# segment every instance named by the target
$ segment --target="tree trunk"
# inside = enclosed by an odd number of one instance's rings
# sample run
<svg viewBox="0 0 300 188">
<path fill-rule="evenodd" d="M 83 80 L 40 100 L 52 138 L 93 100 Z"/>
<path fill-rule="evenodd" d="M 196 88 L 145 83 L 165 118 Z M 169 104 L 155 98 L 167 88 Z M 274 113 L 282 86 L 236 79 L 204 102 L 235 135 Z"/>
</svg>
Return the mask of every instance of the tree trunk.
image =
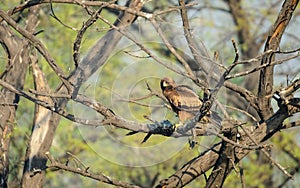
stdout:
<svg viewBox="0 0 300 188">
<path fill-rule="evenodd" d="M 5 71 L 1 76 L 3 80 L 9 83 L 18 89 L 22 89 L 23 87 L 28 65 L 28 55 L 29 47 L 25 42 L 13 35 L 8 27 L 5 23 L 1 23 L 0 28 L 0 41 L 3 46 L 6 50 L 8 55 L 8 65 Z M 7 187 L 7 180 L 9 172 L 9 159 L 8 155 L 9 153 L 10 137 L 14 128 L 16 121 L 15 117 L 19 101 L 19 96 L 16 94 L 4 88 L 2 88 L 0 92 L 0 110 L 1 114 L 0 123 L 0 154 L 1 152 L 0 161 L 0 187 Z"/>
<path fill-rule="evenodd" d="M 46 167 L 47 159 L 45 153 L 49 151 L 54 137 L 57 126 L 61 117 L 59 115 L 52 112 L 37 105 L 36 110 L 36 114 L 34 123 L 30 142 L 27 151 L 23 173 L 22 182 L 22 187 L 42 187 L 43 180 Z M 98 41 L 96 43 L 85 57 L 78 65 L 77 69 L 71 74 L 68 81 L 75 87 L 73 91 L 68 91 L 69 88 L 66 88 L 64 84 L 58 89 L 57 93 L 69 93 L 75 98 L 82 83 L 86 80 L 104 64 L 111 53 L 123 36 L 117 29 L 111 29 Z M 136 16 L 127 12 L 123 12 L 117 19 L 115 26 L 119 28 L 121 31 L 131 24 L 135 20 Z M 41 85 L 35 88 L 42 92 L 49 91 L 47 84 L 42 74 L 36 65 L 36 72 L 40 72 L 36 78 L 36 84 Z M 142 8 L 143 2 L 139 0 L 133 0 L 129 3 L 129 7 L 139 10 Z M 64 109 L 68 101 L 67 99 L 56 100 L 56 108 Z M 47 102 L 54 103 L 47 98 Z"/>
</svg>

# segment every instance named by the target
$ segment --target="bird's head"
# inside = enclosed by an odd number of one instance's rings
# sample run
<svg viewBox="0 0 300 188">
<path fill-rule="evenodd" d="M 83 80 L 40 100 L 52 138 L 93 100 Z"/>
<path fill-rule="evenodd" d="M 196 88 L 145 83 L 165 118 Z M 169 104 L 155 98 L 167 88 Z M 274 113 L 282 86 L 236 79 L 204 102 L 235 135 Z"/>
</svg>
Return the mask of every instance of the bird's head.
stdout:
<svg viewBox="0 0 300 188">
<path fill-rule="evenodd" d="M 161 89 L 164 90 L 166 88 L 171 86 L 172 87 L 176 86 L 175 85 L 175 81 L 173 79 L 166 77 L 162 79 L 160 83 Z"/>
</svg>

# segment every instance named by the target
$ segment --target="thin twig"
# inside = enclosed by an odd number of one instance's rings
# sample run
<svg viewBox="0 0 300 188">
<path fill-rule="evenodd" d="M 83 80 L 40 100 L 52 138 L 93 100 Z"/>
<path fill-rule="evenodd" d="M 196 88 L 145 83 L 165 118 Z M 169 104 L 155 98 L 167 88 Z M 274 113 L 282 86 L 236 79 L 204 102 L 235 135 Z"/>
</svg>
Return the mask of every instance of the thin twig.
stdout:
<svg viewBox="0 0 300 188">
<path fill-rule="evenodd" d="M 60 98 L 71 99 L 71 95 L 67 94 L 55 93 L 48 93 L 37 91 L 33 89 L 28 89 L 29 92 L 36 95 L 41 96 L 43 96 L 53 98 Z"/>
<path fill-rule="evenodd" d="M 85 169 L 83 170 L 79 168 L 71 167 L 73 166 L 68 166 L 57 161 L 51 156 L 49 152 L 46 152 L 45 154 L 49 160 L 51 164 L 48 165 L 48 168 L 57 168 L 66 171 L 81 175 L 95 180 L 100 181 L 104 183 L 121 187 L 132 188 L 139 188 L 139 186 L 135 185 L 125 182 L 120 181 L 112 178 L 102 173 L 98 173 L 96 174 L 89 172 Z"/>
<path fill-rule="evenodd" d="M 76 156 L 70 152 L 67 152 L 67 154 L 71 156 L 77 161 L 85 168 L 83 169 L 88 169 L 89 167 L 86 166 L 82 161 L 83 160 L 81 160 Z M 86 171 L 87 171 L 88 170 L 86 170 Z"/>
<path fill-rule="evenodd" d="M 157 108 L 162 108 L 167 106 L 165 105 L 151 105 L 142 103 L 135 100 L 129 99 L 118 99 L 117 101 L 125 102 L 135 104 L 140 106 L 150 108 L 148 107 Z"/>
<path fill-rule="evenodd" d="M 84 23 L 83 24 L 81 28 L 78 32 L 74 43 L 73 46 L 73 59 L 76 67 L 78 66 L 80 59 L 80 49 L 83 36 L 87 29 L 94 23 L 95 23 L 98 17 L 98 16 L 102 10 L 103 7 L 101 7 L 96 11 L 94 12 L 88 20 Z"/>
<path fill-rule="evenodd" d="M 252 115 L 246 111 L 238 108 L 236 107 L 226 105 L 226 108 L 228 108 L 239 111 L 240 112 L 251 118 L 256 124 L 256 126 L 259 126 L 259 121 Z"/>
<path fill-rule="evenodd" d="M 284 174 L 290 178 L 293 179 L 293 176 L 283 168 L 280 164 L 276 162 L 264 148 L 261 149 L 261 150 L 263 153 L 272 163 L 273 164 Z M 258 143 L 257 142 L 246 129 L 242 126 L 240 126 L 241 128 L 254 144 L 258 146 Z"/>
<path fill-rule="evenodd" d="M 300 56 L 300 54 L 295 54 L 297 55 L 293 55 L 289 57 L 278 60 L 272 61 L 273 62 L 268 62 L 259 66 L 256 67 L 250 70 L 245 71 L 238 73 L 237 73 L 233 75 L 229 75 L 224 79 L 228 80 L 230 79 L 239 77 L 251 74 L 252 73 L 259 71 L 269 66 L 277 65 L 296 58 Z"/>
<path fill-rule="evenodd" d="M 12 27 L 24 37 L 29 40 L 32 45 L 39 51 L 46 60 L 55 73 L 60 79 L 63 83 L 64 83 L 70 94 L 73 88 L 73 87 L 69 82 L 67 79 L 67 77 L 61 68 L 56 64 L 54 59 L 52 57 L 49 52 L 41 41 L 28 31 L 24 29 L 11 18 L 7 13 L 0 9 L 0 17 L 1 17 Z"/>
<path fill-rule="evenodd" d="M 221 134 L 211 130 L 208 130 L 208 132 L 213 134 L 225 141 L 233 145 L 233 146 L 249 150 L 259 150 L 266 147 L 265 145 L 242 145 L 229 139 Z"/>
<path fill-rule="evenodd" d="M 184 67 L 188 75 L 186 75 L 187 77 L 193 79 L 191 80 L 196 80 L 196 78 L 188 63 L 185 60 L 180 54 L 179 55 L 173 46 L 172 46 L 163 32 L 159 26 L 155 19 L 150 19 L 151 22 L 154 27 L 162 40 L 166 46 L 170 51 Z"/>
<path fill-rule="evenodd" d="M 194 59 L 197 63 L 197 64 L 201 65 L 202 60 L 203 61 L 200 57 L 200 55 L 196 45 L 197 45 L 190 31 L 191 31 L 187 10 L 187 8 L 184 0 L 179 0 L 179 3 L 182 8 L 180 9 L 182 22 L 183 24 L 184 35 L 185 37 L 191 52 L 194 58 Z M 214 67 L 213 65 L 212 68 Z M 207 71 L 206 73 L 208 73 Z"/>
<path fill-rule="evenodd" d="M 97 7 L 101 6 L 121 11 L 125 11 L 130 13 L 144 18 L 147 19 L 151 17 L 155 17 L 172 12 L 177 11 L 182 8 L 180 7 L 182 6 L 174 6 L 168 7 L 164 10 L 156 11 L 156 12 L 152 14 L 141 11 L 137 11 L 132 8 L 116 4 L 114 0 L 109 2 L 100 1 L 84 0 L 45 0 L 41 1 L 26 1 L 18 6 L 9 11 L 9 15 L 12 15 L 25 9 L 38 4 L 51 3 L 49 2 L 56 3 L 75 4 L 84 7 L 93 6 Z M 196 2 L 192 2 L 185 5 L 187 7 L 192 7 L 197 5 L 200 4 Z M 2 21 L 1 19 L 0 22 Z"/>
<path fill-rule="evenodd" d="M 61 24 L 65 27 L 75 31 L 77 31 L 77 29 L 73 27 L 66 25 L 68 24 L 62 23 L 64 22 L 60 20 L 56 15 L 54 11 L 53 6 L 52 0 L 50 0 L 50 9 L 51 11 L 50 16 L 51 16 Z"/>
<path fill-rule="evenodd" d="M 256 110 L 259 110 L 259 107 L 257 103 L 257 97 L 250 91 L 246 89 L 231 82 L 226 81 L 224 84 L 225 87 L 235 92 L 241 96 L 247 101 L 249 102 L 252 107 Z"/>
<path fill-rule="evenodd" d="M 140 42 L 139 43 L 136 39 L 112 24 L 106 19 L 100 15 L 99 14 L 99 19 L 100 19 L 107 24 L 112 28 L 116 30 L 126 37 L 127 38 L 133 42 L 139 47 L 147 54 L 158 63 L 162 65 L 168 69 L 180 75 L 185 76 L 187 75 L 183 72 L 179 70 L 174 68 L 166 63 L 164 62 L 166 61 L 162 60 L 157 56 L 153 53 L 145 46 Z"/>
</svg>

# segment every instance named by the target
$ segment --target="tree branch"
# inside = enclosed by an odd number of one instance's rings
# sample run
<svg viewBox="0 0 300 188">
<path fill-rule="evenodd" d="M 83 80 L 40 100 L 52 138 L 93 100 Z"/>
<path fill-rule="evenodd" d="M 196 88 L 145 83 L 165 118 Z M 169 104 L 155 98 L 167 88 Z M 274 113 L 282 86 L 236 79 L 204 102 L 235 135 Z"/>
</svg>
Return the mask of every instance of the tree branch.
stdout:
<svg viewBox="0 0 300 188">
<path fill-rule="evenodd" d="M 161 181 L 157 187 L 182 187 L 212 168 L 219 157 L 219 152 L 212 152 L 210 149 L 208 152 L 193 159 L 185 165 L 179 170 L 167 179 Z M 260 143 L 274 135 L 280 128 L 285 119 L 291 116 L 291 115 L 300 111 L 300 108 L 295 109 L 292 104 L 286 103 L 281 105 L 278 111 L 274 114 L 267 120 L 259 125 L 255 130 L 250 133 L 251 136 L 244 136 L 239 139 L 239 144 L 244 145 L 249 145 L 253 144 L 253 138 L 258 143 Z M 252 150 L 241 148 L 235 148 L 235 159 L 234 163 L 237 163 L 251 152 Z M 212 149 L 219 151 L 220 147 L 220 142 L 217 147 L 217 149 L 215 145 Z M 207 162 L 208 158 L 210 160 L 208 164 Z"/>
<path fill-rule="evenodd" d="M 53 70 L 60 79 L 64 84 L 67 87 L 68 91 L 72 91 L 72 87 L 73 88 L 67 80 L 67 77 L 63 71 L 60 67 L 56 65 L 55 61 L 50 54 L 42 42 L 36 37 L 33 34 L 26 30 L 21 27 L 6 13 L 2 10 L 0 8 L 0 17 L 1 17 L 11 26 L 24 37 L 28 39 L 33 46 L 41 53 L 48 63 Z"/>
<path fill-rule="evenodd" d="M 279 46 L 282 36 L 291 19 L 294 12 L 300 0 L 285 0 L 283 4 L 279 14 L 273 26 L 273 28 L 268 37 L 265 45 L 264 52 L 271 50 L 275 51 Z M 272 115 L 273 111 L 271 104 L 271 99 L 267 97 L 267 96 L 272 94 L 273 86 L 273 78 L 274 64 L 266 67 L 260 71 L 260 76 L 258 90 L 258 100 L 260 109 L 259 114 L 262 121 L 269 118 Z M 274 54 L 272 53 L 262 58 L 261 65 L 271 63 L 274 59 Z"/>
<path fill-rule="evenodd" d="M 95 174 L 88 171 L 89 169 L 89 167 L 83 169 L 76 167 L 69 166 L 56 161 L 49 153 L 50 152 L 46 152 L 46 155 L 49 160 L 51 164 L 47 165 L 47 168 L 55 168 L 70 172 L 84 176 L 104 183 L 116 186 L 127 188 L 139 188 L 139 186 L 135 185 L 125 182 L 114 179 L 102 173 Z"/>
</svg>

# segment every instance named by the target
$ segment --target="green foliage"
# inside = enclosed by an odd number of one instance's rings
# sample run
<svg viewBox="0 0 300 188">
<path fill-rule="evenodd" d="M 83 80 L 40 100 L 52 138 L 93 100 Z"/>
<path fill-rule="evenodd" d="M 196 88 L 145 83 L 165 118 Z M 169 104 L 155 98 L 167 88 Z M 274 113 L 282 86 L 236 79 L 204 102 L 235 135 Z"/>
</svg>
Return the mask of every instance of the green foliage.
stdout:
<svg viewBox="0 0 300 188">
<path fill-rule="evenodd" d="M 89 171 L 96 173 L 103 173 L 114 178 L 130 182 L 146 187 L 153 186 L 153 179 L 160 180 L 169 176 L 179 169 L 187 162 L 220 140 L 211 136 L 197 138 L 200 144 L 192 150 L 188 149 L 187 138 L 170 138 L 154 135 L 145 143 L 140 144 L 146 134 L 140 133 L 130 136 L 125 136 L 129 131 L 109 126 L 88 127 L 74 123 L 62 118 L 57 129 L 50 152 L 53 157 L 63 163 L 69 160 L 69 165 L 76 166 L 80 168 L 90 167 Z M 81 86 L 80 93 L 90 97 L 110 108 L 117 114 L 127 119 L 139 122 L 150 123 L 149 119 L 156 121 L 167 119 L 176 123 L 178 119 L 172 111 L 164 106 L 164 101 L 154 96 L 138 100 L 142 105 L 132 102 L 133 99 L 138 99 L 149 94 L 147 83 L 154 92 L 160 93 L 159 80 L 165 76 L 175 77 L 178 82 L 194 87 L 201 97 L 202 91 L 187 79 L 173 72 L 151 59 L 132 42 L 124 37 L 118 45 L 118 50 L 112 52 L 108 61 L 88 80 Z M 82 7 L 69 4 L 53 4 L 53 13 L 49 4 L 43 4 L 39 15 L 40 22 L 36 31 L 44 30 L 36 36 L 44 43 L 57 64 L 68 75 L 74 70 L 73 53 L 73 45 L 78 31 L 89 16 Z M 233 28 L 232 20 L 227 13 L 221 12 L 216 13 L 210 9 L 191 13 L 191 24 L 197 40 L 204 40 L 205 45 L 214 51 L 219 51 L 222 62 L 226 65 L 232 62 L 234 55 L 230 39 L 237 37 L 233 34 L 238 28 Z M 34 104 L 22 98 L 18 108 L 15 129 L 12 135 L 10 162 L 11 169 L 10 182 L 21 178 L 26 146 L 30 136 L 34 111 Z M 257 152 L 253 152 L 240 162 L 244 172 L 245 184 L 249 187 L 264 187 L 263 183 L 273 178 L 276 185 L 285 177 L 273 165 L 266 163 L 260 163 Z M 173 68 L 182 70 L 182 66 L 176 65 L 176 58 L 167 51 L 149 23 L 141 19 L 137 20 L 138 24 L 129 29 L 128 33 L 154 52 L 160 59 Z M 283 148 L 292 153 L 295 158 L 300 158 L 299 141 L 299 133 L 290 131 L 275 136 L 271 141 L 275 148 L 272 152 L 276 161 L 290 169 L 296 168 L 299 164 L 289 155 L 278 150 Z M 44 187 L 111 187 L 99 182 L 72 173 L 47 169 Z M 80 50 L 82 59 L 87 52 L 89 48 L 106 33 L 109 27 L 99 20 L 88 29 L 83 38 Z M 166 35 L 175 35 L 180 46 L 182 51 L 188 53 L 188 46 L 180 43 L 184 37 L 181 30 L 181 22 L 173 12 L 161 18 L 174 27 L 166 31 Z M 89 119 L 102 119 L 103 117 L 92 110 L 80 105 L 70 102 L 66 110 L 80 118 Z M 43 57 L 39 56 L 39 64 L 46 76 L 51 92 L 55 92 L 60 83 L 57 77 Z M 239 173 L 233 171 L 226 180 L 224 187 L 241 187 Z M 145 6 L 150 10 L 171 6 L 165 1 L 152 1 Z M 1 9 L 8 10 L 17 5 L 19 1 L 4 0 L 0 2 Z M 101 15 L 112 23 L 117 17 L 107 10 L 102 10 Z M 202 187 L 205 183 L 205 178 L 201 176 L 187 187 Z M 33 88 L 32 74 L 29 70 L 26 80 L 25 89 Z M 237 78 L 230 81 L 238 85 L 243 85 L 245 78 Z M 4 51 L 0 49 L 0 62 L 6 62 L 7 58 Z M 61 22 L 75 30 L 66 27 L 49 15 L 54 14 Z M 229 113 L 232 118 L 244 116 L 239 113 Z M 226 104 L 225 98 L 221 91 L 220 102 Z M 27 10 L 13 17 L 25 17 Z M 5 68 L 5 63 L 0 63 L 1 73 Z M 212 5 L 224 6 L 224 2 L 217 3 Z M 264 17 L 269 10 L 262 10 Z M 239 46 L 247 50 L 250 46 Z M 21 20 L 21 25 L 25 25 L 25 20 Z M 256 19 L 251 19 L 251 23 L 255 23 Z M 75 156 L 66 154 L 68 151 Z M 85 166 L 79 163 L 79 158 Z M 205 174 L 209 176 L 211 170 Z M 243 69 L 237 68 L 236 72 Z"/>
</svg>

